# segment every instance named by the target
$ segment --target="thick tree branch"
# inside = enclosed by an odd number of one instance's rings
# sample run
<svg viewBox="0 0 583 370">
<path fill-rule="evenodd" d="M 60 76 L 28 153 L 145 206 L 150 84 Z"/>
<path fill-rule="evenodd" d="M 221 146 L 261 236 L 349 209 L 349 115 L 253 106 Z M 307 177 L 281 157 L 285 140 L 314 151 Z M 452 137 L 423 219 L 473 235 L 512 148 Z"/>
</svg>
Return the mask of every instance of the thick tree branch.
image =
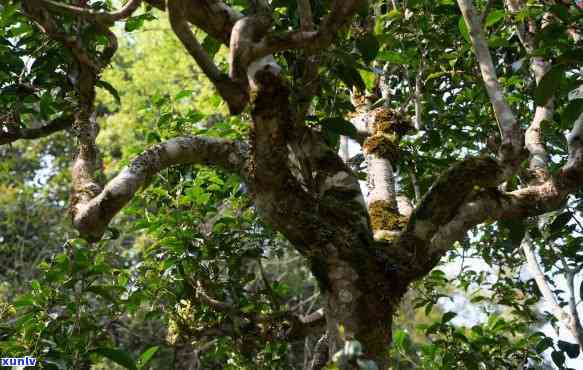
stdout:
<svg viewBox="0 0 583 370">
<path fill-rule="evenodd" d="M 229 107 L 231 114 L 238 114 L 242 112 L 248 101 L 248 96 L 246 84 L 238 83 L 232 80 L 225 74 L 220 71 L 193 34 L 188 23 L 183 15 L 187 9 L 183 0 L 170 0 L 168 3 L 168 10 L 171 27 L 185 48 L 194 59 L 203 72 L 215 86 L 217 90 Z"/>
<path fill-rule="evenodd" d="M 60 3 L 50 0 L 40 0 L 44 7 L 49 10 L 65 14 L 70 14 L 85 18 L 90 21 L 107 25 L 112 24 L 116 21 L 130 17 L 133 12 L 136 11 L 141 4 L 142 0 L 130 0 L 119 10 L 112 12 L 98 11 L 91 9 L 78 7 L 73 5 Z"/>
<path fill-rule="evenodd" d="M 460 206 L 464 203 L 465 198 L 477 188 L 494 188 L 504 180 L 503 173 L 497 161 L 487 157 L 480 157 L 476 158 L 469 158 L 454 165 L 438 178 L 423 198 L 413 213 L 406 232 L 417 239 L 428 242 L 438 230 L 456 215 Z"/>
<path fill-rule="evenodd" d="M 150 148 L 131 162 L 123 171 L 107 184 L 100 194 L 88 201 L 75 204 L 72 210 L 74 226 L 78 229 L 83 237 L 92 240 L 100 239 L 110 221 L 131 199 L 138 190 L 147 183 L 150 178 L 160 171 L 173 165 L 186 164 L 199 164 L 216 165 L 228 171 L 238 173 L 244 177 L 247 175 L 246 170 L 248 153 L 246 145 L 239 142 L 209 137 L 183 137 L 170 140 Z"/>
<path fill-rule="evenodd" d="M 494 188 L 477 190 L 467 195 L 463 203 L 456 211 L 454 217 L 445 218 L 446 221 L 432 237 L 430 249 L 439 254 L 449 249 L 454 242 L 461 239 L 469 229 L 489 219 L 499 220 L 504 219 L 520 219 L 531 216 L 537 216 L 556 209 L 563 205 L 568 195 L 580 188 L 583 180 L 583 113 L 575 123 L 573 128 L 567 137 L 569 156 L 565 165 L 545 182 L 507 193 L 503 193 Z M 447 194 L 447 188 L 440 191 Z M 422 203 L 426 202 L 427 194 Z M 435 185 L 430 193 L 434 191 Z"/>
<path fill-rule="evenodd" d="M 400 232 L 405 223 L 398 211 L 396 192 L 396 178 L 393 166 L 399 156 L 399 142 L 402 135 L 406 133 L 409 127 L 409 122 L 396 112 L 382 106 L 371 111 L 367 106 L 361 106 L 362 114 L 370 115 L 372 135 L 363 142 L 363 150 L 367 163 L 367 179 L 368 191 L 367 204 L 375 240 L 391 239 Z"/>
<path fill-rule="evenodd" d="M 470 36 L 486 88 L 488 94 L 496 116 L 502 140 L 499 154 L 503 162 L 515 168 L 519 165 L 519 159 L 521 156 L 523 145 L 523 136 L 520 127 L 514 114 L 504 97 L 502 89 L 498 81 L 496 71 L 494 65 L 480 21 L 480 17 L 473 3 L 473 0 L 458 0 L 458 4 L 469 30 Z"/>
<path fill-rule="evenodd" d="M 208 34 L 228 46 L 230 42 L 233 25 L 244 16 L 220 0 L 173 0 L 172 3 L 179 3 L 176 5 L 182 8 L 181 16 L 190 23 L 201 29 Z"/>
<path fill-rule="evenodd" d="M 548 154 L 542 138 L 542 124 L 546 121 L 551 121 L 554 113 L 554 103 L 552 98 L 545 106 L 537 106 L 535 110 L 534 118 L 525 133 L 525 145 L 530 154 L 529 170 L 532 171 L 536 179 L 540 182 L 544 182 L 549 178 L 550 174 L 548 165 L 549 161 Z"/>
<path fill-rule="evenodd" d="M 400 262 L 402 279 L 406 281 L 422 276 L 433 268 L 443 254 L 457 241 L 462 239 L 471 228 L 487 220 L 516 219 L 539 215 L 559 208 L 565 201 L 568 195 L 579 188 L 583 182 L 583 114 L 577 121 L 568 137 L 569 157 L 562 169 L 543 183 L 506 193 L 500 191 L 496 188 L 505 178 L 504 168 L 499 162 L 488 158 L 471 158 L 453 166 L 436 181 L 414 212 L 405 231 L 398 241 L 396 246 L 403 251 Z"/>
<path fill-rule="evenodd" d="M 244 17 L 237 21 L 233 27 L 229 47 L 230 47 L 229 62 L 229 77 L 234 81 L 241 83 L 246 83 L 248 78 L 248 69 L 252 63 L 273 53 L 260 55 L 256 52 L 255 47 L 257 43 L 267 32 L 272 24 L 271 17 L 265 14 L 258 14 Z"/>
<path fill-rule="evenodd" d="M 48 136 L 54 133 L 61 131 L 66 130 L 71 128 L 74 120 L 72 116 L 64 116 L 55 119 L 37 128 L 22 128 L 15 123 L 10 125 L 4 125 L 0 121 L 0 145 L 7 144 L 20 139 L 36 139 Z"/>
</svg>

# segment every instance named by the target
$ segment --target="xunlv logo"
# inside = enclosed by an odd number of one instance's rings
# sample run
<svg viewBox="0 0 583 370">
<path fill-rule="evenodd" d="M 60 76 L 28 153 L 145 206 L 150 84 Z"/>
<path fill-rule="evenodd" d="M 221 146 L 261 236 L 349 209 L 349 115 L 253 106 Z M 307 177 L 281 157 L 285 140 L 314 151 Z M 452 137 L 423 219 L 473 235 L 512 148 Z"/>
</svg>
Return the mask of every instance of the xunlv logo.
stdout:
<svg viewBox="0 0 583 370">
<path fill-rule="evenodd" d="M 23 367 L 31 366 L 35 366 L 37 361 L 36 358 L 27 356 L 26 357 L 14 358 L 1 358 L 0 361 L 0 366 L 4 367 L 15 366 L 25 366 Z"/>
</svg>

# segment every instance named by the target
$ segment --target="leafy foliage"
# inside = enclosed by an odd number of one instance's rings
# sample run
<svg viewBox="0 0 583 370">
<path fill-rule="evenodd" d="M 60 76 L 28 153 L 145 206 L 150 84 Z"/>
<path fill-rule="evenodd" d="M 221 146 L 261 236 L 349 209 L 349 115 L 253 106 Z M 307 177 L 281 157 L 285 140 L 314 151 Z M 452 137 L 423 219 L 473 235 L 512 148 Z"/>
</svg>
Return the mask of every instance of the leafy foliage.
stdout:
<svg viewBox="0 0 583 370">
<path fill-rule="evenodd" d="M 307 313 L 319 306 L 318 287 L 301 257 L 291 250 L 285 240 L 260 220 L 240 179 L 208 167 L 182 166 L 168 169 L 154 177 L 111 228 L 105 240 L 91 245 L 75 238 L 66 219 L 68 168 L 75 149 L 67 133 L 31 144 L 22 143 L 0 148 L 0 277 L 0 352 L 13 356 L 36 355 L 47 369 L 96 368 L 159 369 L 183 361 L 183 351 L 203 368 L 295 369 L 302 362 L 303 340 L 288 339 L 289 323 L 282 317 L 290 311 Z M 417 74 L 423 78 L 424 132 L 404 138 L 398 163 L 400 192 L 414 200 L 416 184 L 424 194 L 439 174 L 456 160 L 490 151 L 486 142 L 498 132 L 469 41 L 469 33 L 452 0 L 409 0 L 406 9 L 387 9 L 386 2 L 374 2 L 382 11 L 369 26 L 365 14 L 359 14 L 355 26 L 344 30 L 334 46 L 320 53 L 322 77 L 308 124 L 316 125 L 326 135 L 328 144 L 336 149 L 341 135 L 356 138 L 356 129 L 346 118 L 355 110 L 349 92 L 360 90 L 373 106 L 384 104 L 413 116 L 412 98 Z M 581 194 L 575 194 L 562 209 L 536 222 L 513 220 L 482 225 L 449 254 L 443 266 L 432 271 L 403 302 L 397 326 L 390 351 L 395 369 L 515 369 L 525 365 L 544 367 L 550 360 L 561 370 L 581 354 L 578 345 L 546 336 L 540 329 L 547 320 L 558 328 L 558 319 L 536 310 L 541 295 L 532 279 L 519 278 L 525 259 L 519 247 L 527 231 L 534 238 L 543 270 L 552 279 L 582 265 Z M 111 176 L 147 146 L 178 135 L 199 134 L 234 139 L 244 138 L 249 131 L 248 112 L 237 118 L 226 118 L 226 107 L 192 63 L 158 13 L 148 8 L 119 27 L 121 47 L 99 82 L 100 146 L 103 150 L 105 176 Z M 524 14 L 511 15 L 496 4 L 483 21 L 501 82 L 521 122 L 530 122 L 533 107 L 553 100 L 558 112 L 543 127 L 553 168 L 564 162 L 567 150 L 563 134 L 583 111 L 582 99 L 568 100 L 569 93 L 581 83 L 581 45 L 573 45 L 565 35 L 568 27 L 582 27 L 580 9 L 531 3 Z M 22 13 L 17 1 L 0 4 L 0 111 L 12 113 L 18 105 L 22 124 L 67 115 L 74 92 L 67 74 L 72 62 L 70 53 L 43 35 Z M 530 17 L 541 19 L 549 11 L 558 19 L 540 33 L 536 54 L 559 62 L 537 85 L 530 76 L 524 50 L 519 46 L 513 22 Z M 444 311 L 444 301 L 463 295 L 488 318 L 471 326 L 452 311 Z M 273 1 L 276 32 L 299 27 L 297 1 Z M 289 51 L 276 56 L 295 87 L 301 83 L 302 54 Z M 226 70 L 226 53 L 216 39 L 202 33 L 197 35 L 210 57 Z M 367 368 L 355 342 L 336 358 Z M 391 73 L 389 102 L 374 89 L 388 69 Z M 227 313 L 201 297 L 201 285 L 207 295 L 230 306 Z M 311 1 L 316 19 L 324 15 L 326 1 Z M 521 174 L 506 186 L 514 190 L 529 179 Z M 444 273 L 448 263 L 461 262 L 458 274 Z M 248 1 L 229 1 L 241 11 L 247 11 Z M 480 259 L 489 269 L 482 269 L 465 261 Z M 318 342 L 316 335 L 302 337 L 309 346 Z M 568 305 L 566 293 L 558 292 L 560 305 Z M 109 2 L 94 2 L 95 9 L 110 8 Z M 583 286 L 580 282 L 577 301 L 583 300 Z M 418 173 L 414 180 L 407 168 Z"/>
</svg>

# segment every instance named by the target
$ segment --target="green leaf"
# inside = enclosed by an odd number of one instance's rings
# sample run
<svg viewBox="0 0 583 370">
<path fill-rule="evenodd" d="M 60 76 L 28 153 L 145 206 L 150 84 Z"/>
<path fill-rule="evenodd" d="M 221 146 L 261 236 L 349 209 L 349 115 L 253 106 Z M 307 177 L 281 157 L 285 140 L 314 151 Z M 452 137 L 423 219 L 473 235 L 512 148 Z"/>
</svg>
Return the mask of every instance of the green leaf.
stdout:
<svg viewBox="0 0 583 370">
<path fill-rule="evenodd" d="M 221 46 L 221 43 L 214 38 L 212 37 L 207 35 L 203 41 L 202 46 L 212 60 L 214 57 L 219 50 Z"/>
<path fill-rule="evenodd" d="M 354 125 L 350 122 L 340 117 L 335 117 L 331 118 L 327 118 L 320 121 L 320 124 L 324 127 L 340 135 L 347 136 L 352 138 L 356 138 L 358 134 L 357 130 Z"/>
<path fill-rule="evenodd" d="M 192 96 L 193 92 L 192 90 L 183 90 L 176 94 L 174 99 L 175 101 L 179 101 L 181 100 Z"/>
<path fill-rule="evenodd" d="M 466 42 L 471 43 L 471 41 L 469 31 L 464 19 L 461 15 L 458 21 L 458 28 L 461 34 L 466 41 Z"/>
<path fill-rule="evenodd" d="M 356 46 L 359 51 L 363 57 L 363 58 L 366 63 L 370 63 L 372 61 L 377 57 L 380 45 L 378 41 L 375 36 L 371 34 L 367 34 L 366 36 L 356 41 Z"/>
<path fill-rule="evenodd" d="M 104 357 L 105 357 L 118 364 L 125 367 L 127 369 L 134 370 L 138 369 L 135 363 L 130 354 L 125 351 L 120 350 L 116 349 L 102 347 L 92 351 L 95 353 Z"/>
<path fill-rule="evenodd" d="M 400 329 L 393 334 L 393 342 L 396 346 L 401 347 L 402 347 L 405 342 L 406 338 L 407 338 L 407 334 L 404 330 Z"/>
<path fill-rule="evenodd" d="M 563 352 L 558 351 L 554 351 L 551 353 L 551 357 L 553 361 L 559 368 L 563 368 L 565 360 L 565 356 L 563 353 Z"/>
<path fill-rule="evenodd" d="M 132 32 L 142 27 L 144 23 L 144 19 L 143 18 L 138 16 L 139 17 L 132 17 L 128 18 L 125 24 L 125 31 L 128 32 Z"/>
<path fill-rule="evenodd" d="M 426 316 L 430 314 L 434 305 L 432 304 L 434 303 L 428 303 L 425 307 L 424 311 Z"/>
<path fill-rule="evenodd" d="M 445 324 L 450 321 L 457 316 L 457 313 L 450 311 L 448 312 L 446 312 L 442 317 L 441 323 L 444 324 Z"/>
<path fill-rule="evenodd" d="M 450 74 L 452 72 L 442 71 L 440 72 L 435 72 L 428 75 L 425 81 L 426 82 L 427 82 L 433 79 L 439 78 L 446 75 Z"/>
<path fill-rule="evenodd" d="M 102 80 L 100 80 L 95 83 L 95 86 L 102 88 L 106 90 L 113 96 L 117 103 L 121 105 L 121 100 L 118 92 L 111 84 L 106 81 Z"/>
<path fill-rule="evenodd" d="M 371 90 L 374 88 L 376 77 L 377 76 L 375 73 L 368 70 L 360 69 L 359 72 L 364 82 L 365 82 L 366 88 Z"/>
<path fill-rule="evenodd" d="M 553 346 L 553 339 L 549 337 L 546 337 L 539 341 L 535 348 L 535 351 L 540 354 L 544 352 L 544 351 Z"/>
<path fill-rule="evenodd" d="M 486 18 L 484 23 L 485 27 L 490 27 L 496 24 L 505 18 L 505 11 L 501 9 L 491 11 Z"/>
<path fill-rule="evenodd" d="M 32 280 L 31 285 L 32 289 L 35 290 L 41 290 L 41 286 L 38 280 Z"/>
<path fill-rule="evenodd" d="M 559 340 L 558 345 L 559 348 L 563 351 L 572 359 L 576 358 L 579 356 L 580 350 L 579 345 Z"/>
<path fill-rule="evenodd" d="M 126 21 L 125 26 L 125 31 L 128 32 L 132 32 L 142 27 L 145 21 L 156 19 L 156 18 L 153 14 L 149 13 L 145 13 L 140 15 L 128 18 Z"/>
<path fill-rule="evenodd" d="M 338 148 L 338 147 L 340 140 L 340 135 L 331 130 L 324 128 L 323 132 L 324 138 L 329 147 L 334 148 Z"/>
<path fill-rule="evenodd" d="M 561 83 L 561 81 L 564 75 L 564 70 L 562 66 L 553 66 L 543 77 L 536 88 L 534 96 L 535 102 L 538 106 L 545 106 L 558 89 Z"/>
<path fill-rule="evenodd" d="M 395 64 L 405 65 L 410 64 L 409 60 L 402 53 L 391 51 L 385 50 L 378 53 L 377 60 L 378 60 L 387 62 Z"/>
<path fill-rule="evenodd" d="M 143 352 L 137 360 L 138 368 L 143 368 L 152 358 L 159 348 L 158 346 L 152 346 Z"/>
<path fill-rule="evenodd" d="M 336 69 L 336 74 L 341 81 L 349 88 L 356 87 L 360 91 L 365 91 L 366 87 L 365 83 L 362 78 L 362 77 L 358 71 L 354 66 L 346 64 L 340 64 Z"/>
<path fill-rule="evenodd" d="M 20 296 L 12 303 L 15 308 L 21 308 L 34 305 L 34 299 L 32 295 L 30 294 L 26 294 L 21 296 Z"/>
<path fill-rule="evenodd" d="M 569 22 L 569 14 L 567 6 L 556 4 L 550 7 L 551 12 L 560 19 L 565 22 Z"/>
<path fill-rule="evenodd" d="M 570 220 L 572 216 L 571 212 L 567 211 L 557 216 L 554 220 L 550 226 L 550 232 L 553 234 L 561 230 Z"/>
<path fill-rule="evenodd" d="M 575 100 L 570 101 L 561 114 L 561 123 L 566 127 L 571 127 L 576 120 L 583 112 L 583 98 L 573 99 Z"/>
</svg>

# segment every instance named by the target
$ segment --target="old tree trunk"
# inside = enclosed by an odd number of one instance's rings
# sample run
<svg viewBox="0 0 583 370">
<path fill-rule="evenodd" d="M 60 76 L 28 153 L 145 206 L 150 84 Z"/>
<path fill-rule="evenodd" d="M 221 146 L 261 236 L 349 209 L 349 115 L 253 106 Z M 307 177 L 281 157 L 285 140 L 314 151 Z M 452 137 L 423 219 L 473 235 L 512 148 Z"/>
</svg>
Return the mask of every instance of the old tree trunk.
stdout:
<svg viewBox="0 0 583 370">
<path fill-rule="evenodd" d="M 120 11 L 109 12 L 45 0 L 25 0 L 22 9 L 51 38 L 71 51 L 76 95 L 74 114 L 35 130 L 0 130 L 0 143 L 45 136 L 53 132 L 71 127 L 78 140 L 79 151 L 73 166 L 71 208 L 73 223 L 83 238 L 92 241 L 101 239 L 110 221 L 152 176 L 167 167 L 180 164 L 207 164 L 238 174 L 249 190 L 260 216 L 285 236 L 306 259 L 325 299 L 324 311 L 327 352 L 332 356 L 350 339 L 362 342 L 365 358 L 373 359 L 382 367 L 386 365 L 385 352 L 390 343 L 393 316 L 410 283 L 428 274 L 455 242 L 463 238 L 469 229 L 488 220 L 521 219 L 557 209 L 578 187 L 583 176 L 582 119 L 577 120 L 568 138 L 569 158 L 560 170 L 550 173 L 540 135 L 541 114 L 552 116 L 552 101 L 540 109 L 524 137 L 523 130 L 529 125 L 520 123 L 504 97 L 481 22 L 484 18 L 470 0 L 457 0 L 499 130 L 499 141 L 492 155 L 468 156 L 441 173 L 424 196 L 414 202 L 398 202 L 395 173 L 402 150 L 399 144 L 405 135 L 423 129 L 422 99 L 423 61 L 419 63 L 415 83 L 410 83 L 416 118 L 413 125 L 405 112 L 390 108 L 392 96 L 388 82 L 392 68 L 373 67 L 378 76 L 371 91 L 365 92 L 357 82 L 350 93 L 355 110 L 347 116 L 356 130 L 350 135 L 361 144 L 367 167 L 368 194 L 365 201 L 356 172 L 345 154 L 341 157 L 325 137 L 325 130 L 306 123 L 306 117 L 314 113 L 315 97 L 324 100 L 324 71 L 340 67 L 324 57 L 327 49 L 339 48 L 348 28 L 354 35 L 369 35 L 388 10 L 407 13 L 397 2 L 370 2 L 362 0 L 333 0 L 327 8 L 318 2 L 298 0 L 294 10 L 299 29 L 282 29 L 269 1 L 254 0 L 243 10 L 220 0 L 187 0 L 149 1 L 144 2 L 166 12 L 174 33 L 228 106 L 231 114 L 249 118 L 251 129 L 247 142 L 205 137 L 182 137 L 158 144 L 133 160 L 128 167 L 103 187 L 97 180 L 98 161 L 95 140 L 99 130 L 95 121 L 95 87 L 102 70 L 108 65 L 118 44 L 110 29 L 115 22 L 129 17 L 139 8 L 141 0 L 129 0 Z M 220 70 L 191 29 L 195 26 L 229 49 L 229 72 Z M 59 21 L 73 14 L 75 31 L 90 26 L 107 44 L 99 49 L 76 33 L 66 34 Z M 514 191 L 504 186 L 517 172 L 530 153 L 532 180 Z M 534 48 L 532 34 L 523 40 L 525 48 Z M 298 69 L 283 65 L 293 55 Z M 346 83 L 354 68 L 340 72 Z M 538 82 L 549 66 L 535 71 Z M 551 63 L 538 57 L 537 64 Z M 509 2 L 520 9 L 522 2 Z M 382 96 L 384 103 L 374 104 Z M 414 173 L 414 168 L 400 169 Z"/>
</svg>

